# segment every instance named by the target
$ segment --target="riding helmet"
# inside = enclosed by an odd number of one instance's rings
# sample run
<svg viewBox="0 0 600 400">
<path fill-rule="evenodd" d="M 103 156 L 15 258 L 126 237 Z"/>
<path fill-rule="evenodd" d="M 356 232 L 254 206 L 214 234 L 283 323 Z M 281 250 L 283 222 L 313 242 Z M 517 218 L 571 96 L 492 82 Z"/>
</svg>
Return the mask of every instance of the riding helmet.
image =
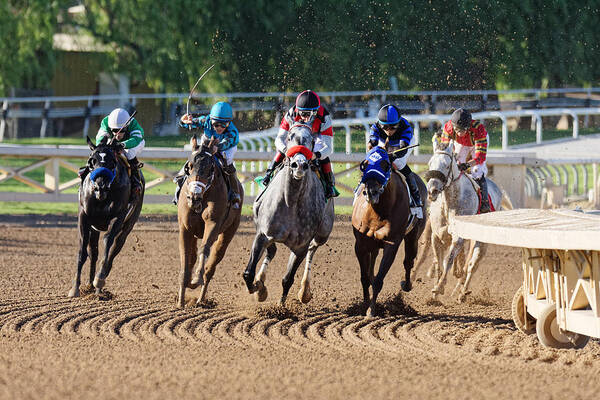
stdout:
<svg viewBox="0 0 600 400">
<path fill-rule="evenodd" d="M 378 120 L 379 124 L 384 125 L 394 125 L 400 122 L 400 113 L 396 106 L 391 104 L 387 104 L 382 106 L 378 113 Z"/>
<path fill-rule="evenodd" d="M 310 90 L 305 90 L 297 96 L 295 104 L 297 110 L 303 111 L 307 111 L 318 110 L 320 106 L 320 99 L 318 95 L 314 91 Z"/>
<path fill-rule="evenodd" d="M 452 113 L 451 122 L 458 127 L 462 129 L 466 129 L 470 127 L 472 118 L 471 113 L 463 108 L 459 108 Z"/>
<path fill-rule="evenodd" d="M 128 121 L 130 117 L 129 113 L 125 109 L 121 108 L 116 108 L 109 114 L 108 119 L 108 127 L 111 129 L 119 129 L 123 128 Z"/>
<path fill-rule="evenodd" d="M 227 122 L 233 120 L 233 113 L 232 108 L 229 103 L 225 102 L 216 102 L 211 109 L 209 116 L 211 120 L 222 121 Z"/>
</svg>

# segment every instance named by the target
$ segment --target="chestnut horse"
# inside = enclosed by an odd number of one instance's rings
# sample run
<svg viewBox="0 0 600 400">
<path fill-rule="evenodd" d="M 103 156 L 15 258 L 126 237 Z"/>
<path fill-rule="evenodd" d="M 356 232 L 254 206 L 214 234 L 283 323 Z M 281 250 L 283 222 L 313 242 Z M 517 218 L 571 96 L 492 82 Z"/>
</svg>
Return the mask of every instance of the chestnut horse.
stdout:
<svg viewBox="0 0 600 400">
<path fill-rule="evenodd" d="M 405 240 L 405 255 L 404 259 L 405 279 L 401 284 L 402 290 L 410 291 L 412 287 L 410 275 L 418 250 L 418 240 L 426 225 L 426 202 L 423 208 L 423 219 L 418 219 L 411 215 L 409 204 L 409 194 L 407 185 L 397 172 L 392 172 L 392 163 L 387 152 L 382 147 L 375 147 L 367 153 L 367 158 L 362 162 L 360 168 L 362 172 L 361 185 L 353 207 L 352 222 L 355 239 L 355 253 L 360 265 L 364 302 L 369 305 L 367 315 L 374 316 L 374 308 L 385 277 L 395 258 L 400 244 Z M 374 277 L 374 266 L 380 249 L 384 250 L 377 275 Z M 423 199 L 425 199 L 426 187 L 418 175 L 416 180 Z M 372 298 L 369 294 L 369 287 L 372 287 Z"/>
<path fill-rule="evenodd" d="M 178 208 L 179 240 L 180 259 L 181 263 L 180 286 L 178 296 L 178 306 L 182 309 L 185 305 L 185 288 L 195 289 L 201 286 L 201 291 L 197 301 L 198 305 L 205 301 L 208 285 L 214 274 L 217 265 L 223 258 L 227 248 L 238 228 L 241 214 L 242 204 L 236 209 L 228 202 L 228 191 L 223 170 L 216 155 L 218 140 L 214 138 L 199 145 L 195 134 L 191 140 L 192 152 L 184 168 L 186 175 L 186 180 L 179 195 Z M 240 182 L 236 180 L 238 186 L 237 191 L 243 200 L 244 195 L 243 188 Z M 192 270 L 198 258 L 200 259 L 192 278 Z M 198 238 L 202 241 L 198 251 Z"/>
</svg>

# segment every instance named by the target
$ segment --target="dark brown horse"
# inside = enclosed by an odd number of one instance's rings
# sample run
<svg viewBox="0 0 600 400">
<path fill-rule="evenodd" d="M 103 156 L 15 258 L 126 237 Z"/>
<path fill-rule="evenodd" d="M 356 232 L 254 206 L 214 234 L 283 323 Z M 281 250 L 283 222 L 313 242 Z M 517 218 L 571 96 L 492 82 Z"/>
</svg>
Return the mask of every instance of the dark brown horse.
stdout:
<svg viewBox="0 0 600 400">
<path fill-rule="evenodd" d="M 391 172 L 391 163 L 384 149 L 375 148 L 368 153 L 367 158 L 361 163 L 362 183 L 353 207 L 352 222 L 355 239 L 355 252 L 360 265 L 364 302 L 369 305 L 366 314 L 373 317 L 377 298 L 382 288 L 384 279 L 396 256 L 400 244 L 405 240 L 405 255 L 404 259 L 405 279 L 401 284 L 403 291 L 411 291 L 410 273 L 418 252 L 418 240 L 426 225 L 426 204 L 424 204 L 423 219 L 411 216 L 409 205 L 409 197 L 407 185 L 397 172 Z M 417 175 L 416 180 L 423 199 L 426 199 L 426 186 Z M 380 249 L 384 249 L 377 276 L 374 275 L 374 267 Z M 369 287 L 372 287 L 372 298 L 369 293 Z"/>
<path fill-rule="evenodd" d="M 183 308 L 185 304 L 185 287 L 193 289 L 201 286 L 201 292 L 197 300 L 197 304 L 204 303 L 208 285 L 214 274 L 217 264 L 223 259 L 225 252 L 239 225 L 241 213 L 241 202 L 236 209 L 228 201 L 228 192 L 225 175 L 215 155 L 218 140 L 214 138 L 206 143 L 199 145 L 195 134 L 191 141 L 192 152 L 185 167 L 185 171 L 187 176 L 179 196 L 178 206 L 179 246 L 181 263 L 180 284 L 178 296 L 178 306 Z M 242 184 L 236 178 L 237 188 L 231 188 L 239 193 L 243 201 L 244 194 Z M 198 258 L 200 254 L 200 259 L 192 278 L 192 270 Z M 202 240 L 198 251 L 198 239 Z"/>
</svg>

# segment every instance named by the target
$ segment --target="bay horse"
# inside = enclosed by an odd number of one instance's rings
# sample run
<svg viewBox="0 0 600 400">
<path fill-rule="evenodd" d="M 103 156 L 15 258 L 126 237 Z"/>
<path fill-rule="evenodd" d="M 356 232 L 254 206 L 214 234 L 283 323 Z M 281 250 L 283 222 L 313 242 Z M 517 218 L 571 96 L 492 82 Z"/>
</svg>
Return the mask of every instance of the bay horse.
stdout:
<svg viewBox="0 0 600 400">
<path fill-rule="evenodd" d="M 81 270 L 88 257 L 88 245 L 90 254 L 90 269 L 88 290 L 95 288 L 96 294 L 100 294 L 113 265 L 114 260 L 121 250 L 129 234 L 137 221 L 141 211 L 145 189 L 145 180 L 140 170 L 141 192 L 135 203 L 130 203 L 131 180 L 128 174 L 128 166 L 119 161 L 119 154 L 122 149 L 121 144 L 115 141 L 104 138 L 97 147 L 88 137 L 87 142 L 91 152 L 87 163 L 90 172 L 82 182 L 78 194 L 79 198 L 78 215 L 79 242 L 80 246 L 76 273 L 68 297 L 80 297 L 80 286 Z M 104 236 L 104 258 L 101 269 L 94 278 L 98 256 L 98 244 L 100 231 L 106 232 Z"/>
<path fill-rule="evenodd" d="M 428 198 L 431 202 L 430 212 L 431 230 L 431 241 L 437 266 L 443 266 L 441 274 L 439 270 L 434 273 L 435 284 L 432 290 L 434 300 L 443 294 L 448 272 L 452 267 L 456 258 L 463 250 L 465 240 L 449 232 L 448 227 L 453 217 L 463 215 L 476 215 L 479 210 L 478 186 L 464 171 L 460 171 L 454 153 L 454 142 L 444 143 L 439 142 L 437 135 L 434 139 L 434 153 L 428 163 L 429 169 L 426 174 Z M 465 301 L 469 292 L 469 286 L 472 275 L 476 270 L 481 259 L 485 254 L 487 247 L 485 243 L 475 241 L 470 248 L 466 269 L 466 273 L 456 274 L 460 277 L 454 292 L 462 285 L 458 298 L 460 302 Z M 512 205 L 507 195 L 490 179 L 486 177 L 493 210 L 512 209 Z"/>
<path fill-rule="evenodd" d="M 204 141 L 200 145 L 195 134 L 191 140 L 192 151 L 184 168 L 186 178 L 178 199 L 179 249 L 181 266 L 177 304 L 182 309 L 185 305 L 185 288 L 195 289 L 201 286 L 200 294 L 197 300 L 197 305 L 205 302 L 208 287 L 218 264 L 223 258 L 227 248 L 238 228 L 240 221 L 244 193 L 242 184 L 236 179 L 237 188 L 231 188 L 240 194 L 241 200 L 239 207 L 235 208 L 228 201 L 228 190 L 222 165 L 226 160 L 219 160 L 216 155 L 218 139 L 214 138 L 209 140 L 203 137 Z M 192 277 L 192 270 L 199 257 L 199 261 Z M 198 251 L 198 239 L 201 239 L 201 245 Z"/>
<path fill-rule="evenodd" d="M 288 293 L 293 283 L 297 268 L 306 256 L 305 268 L 298 297 L 302 303 L 308 303 L 312 297 L 310 286 L 310 275 L 312 260 L 317 248 L 327 241 L 332 230 L 334 218 L 334 206 L 333 199 L 326 199 L 323 186 L 318 176 L 312 169 L 317 167 L 311 164 L 313 138 L 310 126 L 298 124 L 289 129 L 287 154 L 282 168 L 254 203 L 253 212 L 256 232 L 248 264 L 243 274 L 244 280 L 250 294 L 255 293 L 258 301 L 266 300 L 268 293 L 265 285 L 267 266 L 276 254 L 276 243 L 284 243 L 290 250 L 287 271 L 282 280 L 283 291 L 280 301 L 281 305 L 285 304 Z M 267 254 L 257 275 L 256 267 L 266 248 Z"/>
<path fill-rule="evenodd" d="M 418 252 L 418 240 L 426 225 L 427 211 L 426 201 L 423 202 L 423 219 L 418 219 L 411 215 L 408 187 L 398 173 L 392 170 L 392 163 L 386 150 L 378 146 L 370 150 L 360 166 L 362 172 L 361 183 L 353 206 L 352 223 L 355 240 L 355 253 L 360 265 L 361 279 L 364 303 L 369 305 L 366 312 L 367 316 L 374 316 L 377 298 L 383 286 L 384 279 L 395 259 L 399 247 L 403 240 L 405 244 L 405 255 L 403 263 L 405 270 L 405 280 L 401 282 L 401 289 L 407 292 L 412 289 L 410 273 Z M 426 188 L 424 183 L 417 174 L 415 178 L 423 199 L 425 199 Z M 384 250 L 377 275 L 374 276 L 375 263 L 380 249 Z M 372 287 L 372 297 L 368 289 Z"/>
</svg>

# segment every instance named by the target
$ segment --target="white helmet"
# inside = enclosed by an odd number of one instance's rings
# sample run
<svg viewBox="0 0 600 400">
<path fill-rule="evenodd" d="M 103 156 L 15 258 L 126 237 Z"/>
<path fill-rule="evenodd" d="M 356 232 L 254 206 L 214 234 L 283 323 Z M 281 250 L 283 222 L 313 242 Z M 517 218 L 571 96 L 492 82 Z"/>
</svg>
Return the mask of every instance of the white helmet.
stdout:
<svg viewBox="0 0 600 400">
<path fill-rule="evenodd" d="M 116 108 L 109 114 L 108 119 L 108 127 L 111 129 L 119 129 L 124 127 L 130 117 L 129 113 L 125 109 L 121 108 Z"/>
</svg>

